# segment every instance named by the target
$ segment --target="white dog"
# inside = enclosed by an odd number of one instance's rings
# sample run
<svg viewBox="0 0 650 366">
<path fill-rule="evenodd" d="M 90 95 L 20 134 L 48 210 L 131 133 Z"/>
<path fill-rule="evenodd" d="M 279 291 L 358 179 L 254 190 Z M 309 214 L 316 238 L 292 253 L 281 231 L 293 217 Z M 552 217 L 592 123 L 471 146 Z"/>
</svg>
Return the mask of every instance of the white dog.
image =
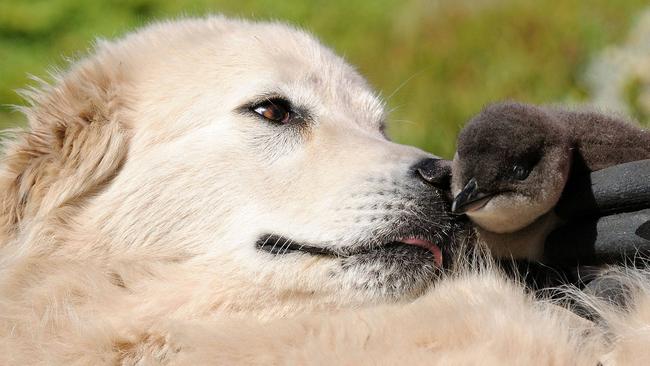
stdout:
<svg viewBox="0 0 650 366">
<path fill-rule="evenodd" d="M 0 334 L 2 341 L 2 364 L 180 364 L 248 362 L 352 362 L 366 343 L 373 354 L 367 361 L 380 361 L 393 333 L 401 337 L 391 355 L 416 361 L 455 360 L 480 360 L 480 353 L 467 353 L 467 349 L 487 350 L 485 342 L 494 341 L 506 348 L 495 350 L 494 361 L 516 349 L 524 356 L 539 344 L 545 350 L 535 360 L 595 361 L 611 348 L 604 347 L 592 324 L 529 298 L 522 289 L 486 271 L 453 280 L 411 305 L 386 305 L 349 314 L 308 316 L 298 314 L 406 302 L 426 293 L 443 269 L 453 269 L 455 255 L 473 235 L 449 214 L 447 165 L 426 152 L 389 141 L 384 134 L 385 113 L 382 102 L 350 66 L 306 33 L 275 23 L 253 23 L 213 17 L 152 25 L 117 42 L 100 42 L 95 53 L 56 78 L 56 82 L 24 92 L 32 104 L 24 109 L 31 126 L 7 142 L 0 180 L 3 207 L 0 218 Z M 281 349 L 292 344 L 291 335 L 299 336 L 304 352 Z M 546 332 L 547 343 L 541 342 L 531 321 Z M 297 316 L 294 324 L 270 318 Z M 246 340 L 277 339 L 264 345 Z M 381 331 L 359 330 L 374 323 Z M 310 358 L 316 348 L 327 354 Z M 503 299 L 500 304 L 487 300 L 491 297 Z M 484 328 L 500 334 L 480 334 Z M 271 330 L 261 331 L 266 319 Z"/>
</svg>

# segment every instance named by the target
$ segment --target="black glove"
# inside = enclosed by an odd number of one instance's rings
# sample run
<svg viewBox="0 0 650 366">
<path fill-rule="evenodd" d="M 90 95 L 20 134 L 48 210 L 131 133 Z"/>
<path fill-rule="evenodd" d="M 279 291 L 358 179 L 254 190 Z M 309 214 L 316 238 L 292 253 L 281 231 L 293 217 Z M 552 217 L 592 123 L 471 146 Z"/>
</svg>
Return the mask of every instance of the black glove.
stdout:
<svg viewBox="0 0 650 366">
<path fill-rule="evenodd" d="M 577 264 L 625 263 L 648 256 L 650 252 L 650 160 L 642 160 L 609 167 L 592 173 L 572 178 L 563 198 L 556 208 L 557 214 L 568 222 L 548 236 L 545 246 L 545 263 Z"/>
</svg>

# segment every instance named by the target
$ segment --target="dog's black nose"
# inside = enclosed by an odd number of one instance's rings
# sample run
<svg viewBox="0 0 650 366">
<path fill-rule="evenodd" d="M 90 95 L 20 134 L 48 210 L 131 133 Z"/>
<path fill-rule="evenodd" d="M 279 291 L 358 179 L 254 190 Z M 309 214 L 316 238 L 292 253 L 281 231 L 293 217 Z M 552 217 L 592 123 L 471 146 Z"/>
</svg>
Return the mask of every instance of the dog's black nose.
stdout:
<svg viewBox="0 0 650 366">
<path fill-rule="evenodd" d="M 445 190 L 450 190 L 451 170 L 451 161 L 437 158 L 426 158 L 415 164 L 412 168 L 415 174 L 428 183 L 436 187 Z"/>
</svg>

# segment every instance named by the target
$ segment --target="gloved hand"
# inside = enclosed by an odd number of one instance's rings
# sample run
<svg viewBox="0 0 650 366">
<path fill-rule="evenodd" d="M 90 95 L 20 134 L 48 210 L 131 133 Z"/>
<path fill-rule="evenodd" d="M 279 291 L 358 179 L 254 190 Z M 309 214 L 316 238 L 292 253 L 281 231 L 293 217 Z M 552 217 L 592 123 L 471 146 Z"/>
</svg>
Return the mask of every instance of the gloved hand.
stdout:
<svg viewBox="0 0 650 366">
<path fill-rule="evenodd" d="M 556 213 L 567 222 L 548 236 L 545 245 L 545 262 L 553 264 L 580 264 L 625 263 L 648 256 L 650 252 L 650 160 L 642 160 L 613 166 L 578 177 L 572 181 L 565 191 L 565 195 L 556 208 Z"/>
</svg>

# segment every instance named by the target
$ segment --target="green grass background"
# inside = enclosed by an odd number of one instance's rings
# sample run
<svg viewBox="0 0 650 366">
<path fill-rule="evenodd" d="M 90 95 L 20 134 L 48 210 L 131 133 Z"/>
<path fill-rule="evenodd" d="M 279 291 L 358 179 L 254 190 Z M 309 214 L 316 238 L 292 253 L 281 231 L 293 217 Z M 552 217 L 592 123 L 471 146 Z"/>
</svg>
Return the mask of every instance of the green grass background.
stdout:
<svg viewBox="0 0 650 366">
<path fill-rule="evenodd" d="M 287 0 L 174 0 L 114 0 L 110 1 L 52 0 L 1 0 L 0 5 L 0 105 L 0 128 L 24 123 L 23 118 L 6 105 L 22 103 L 14 90 L 29 84 L 28 74 L 45 77 L 50 66 L 64 67 L 67 59 L 84 55 L 95 37 L 114 38 L 152 20 L 178 16 L 216 13 L 260 19 L 278 19 L 297 24 L 313 32 L 356 66 L 386 98 L 392 111 L 389 133 L 398 141 L 416 145 L 446 157 L 453 156 L 455 137 L 465 121 L 488 102 L 505 99 L 514 99 L 536 103 L 555 102 L 579 102 L 589 97 L 582 75 L 591 58 L 606 46 L 623 40 L 640 11 L 648 5 L 647 0 L 564 0 L 560 1 L 528 0 L 460 0 L 438 1 L 339 0 L 319 1 Z"/>
</svg>

